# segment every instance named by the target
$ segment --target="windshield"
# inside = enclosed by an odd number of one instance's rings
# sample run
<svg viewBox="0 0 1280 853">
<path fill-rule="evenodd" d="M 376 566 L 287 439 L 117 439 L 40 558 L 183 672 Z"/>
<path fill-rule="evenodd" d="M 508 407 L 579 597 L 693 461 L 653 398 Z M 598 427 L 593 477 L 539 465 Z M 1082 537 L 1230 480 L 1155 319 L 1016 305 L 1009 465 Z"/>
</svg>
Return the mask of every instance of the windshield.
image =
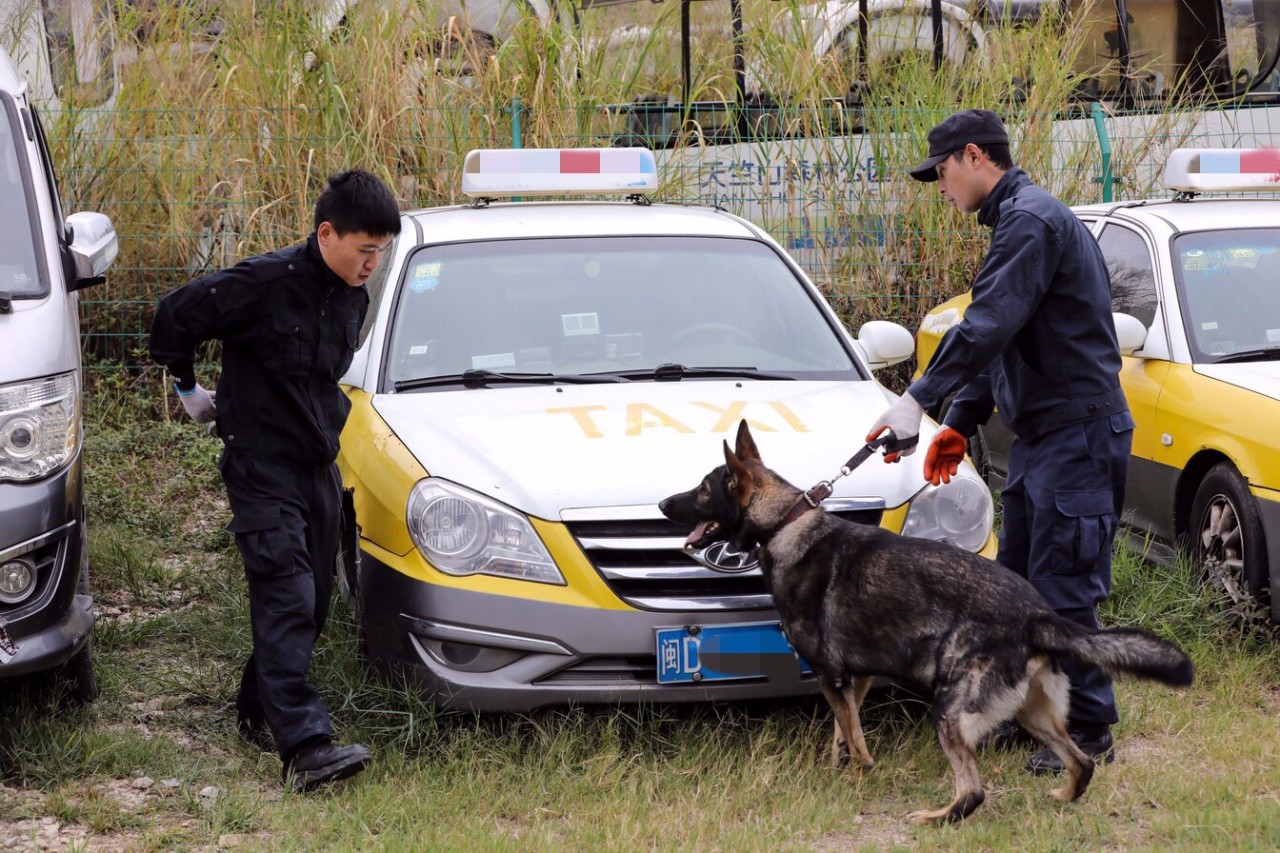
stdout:
<svg viewBox="0 0 1280 853">
<path fill-rule="evenodd" d="M 28 194 L 25 190 L 16 141 L 22 137 L 15 107 L 9 98 L 0 95 L 0 223 L 4 223 L 0 230 L 0 290 L 14 297 L 43 295 L 40 278 L 37 272 L 34 237 L 28 207 Z"/>
<path fill-rule="evenodd" d="M 422 247 L 407 260 L 389 341 L 387 385 L 475 371 L 564 375 L 628 373 L 631 380 L 660 366 L 748 368 L 805 379 L 861 379 L 854 361 L 814 297 L 779 256 L 764 243 L 739 239 L 653 236 L 511 240 Z"/>
<path fill-rule="evenodd" d="M 1196 362 L 1217 361 L 1234 354 L 1280 347 L 1280 227 L 1185 233 L 1174 238 L 1173 250 L 1186 330 Z"/>
</svg>

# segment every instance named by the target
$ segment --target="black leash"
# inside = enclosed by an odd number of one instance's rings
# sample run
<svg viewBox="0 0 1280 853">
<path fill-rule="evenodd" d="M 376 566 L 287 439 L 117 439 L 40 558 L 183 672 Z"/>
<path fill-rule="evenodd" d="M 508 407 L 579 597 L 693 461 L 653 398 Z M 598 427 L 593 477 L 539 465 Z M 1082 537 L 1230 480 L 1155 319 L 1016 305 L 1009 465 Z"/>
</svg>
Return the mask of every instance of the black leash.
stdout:
<svg viewBox="0 0 1280 853">
<path fill-rule="evenodd" d="M 848 475 L 878 451 L 883 450 L 884 454 L 899 453 L 909 450 L 917 445 L 919 438 L 918 434 L 905 439 L 899 440 L 892 431 L 887 431 L 866 444 L 858 451 L 842 466 L 838 475 L 829 480 L 824 480 L 802 493 L 801 499 L 788 513 L 783 522 L 784 525 L 793 521 L 811 509 L 817 508 L 833 491 L 833 485 L 840 478 Z"/>
</svg>

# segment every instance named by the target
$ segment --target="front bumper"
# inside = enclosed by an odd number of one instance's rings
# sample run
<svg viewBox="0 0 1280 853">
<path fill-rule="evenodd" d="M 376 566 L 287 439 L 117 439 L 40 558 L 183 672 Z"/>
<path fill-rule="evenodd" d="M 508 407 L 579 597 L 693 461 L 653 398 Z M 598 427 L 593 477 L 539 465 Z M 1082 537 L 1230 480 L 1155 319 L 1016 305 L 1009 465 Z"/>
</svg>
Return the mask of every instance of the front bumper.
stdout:
<svg viewBox="0 0 1280 853">
<path fill-rule="evenodd" d="M 18 652 L 12 655 L 0 648 L 0 680 L 59 667 L 87 645 L 94 622 L 92 597 L 81 586 L 81 578 L 87 576 L 87 545 L 82 518 L 80 461 L 78 455 L 73 463 L 57 475 L 35 483 L 0 483 L 0 561 L 21 557 L 34 563 L 38 579 L 34 595 L 19 604 L 0 604 L 0 625 Z"/>
<path fill-rule="evenodd" d="M 477 712 L 525 712 L 545 705 L 667 703 L 776 698 L 815 694 L 818 688 L 812 675 L 775 681 L 762 677 L 701 683 L 659 684 L 656 674 L 655 629 L 663 627 L 776 621 L 774 609 L 686 613 L 580 607 L 452 589 L 414 580 L 376 560 L 366 552 L 361 555 L 362 598 L 369 653 L 373 659 L 394 664 L 445 710 Z"/>
</svg>

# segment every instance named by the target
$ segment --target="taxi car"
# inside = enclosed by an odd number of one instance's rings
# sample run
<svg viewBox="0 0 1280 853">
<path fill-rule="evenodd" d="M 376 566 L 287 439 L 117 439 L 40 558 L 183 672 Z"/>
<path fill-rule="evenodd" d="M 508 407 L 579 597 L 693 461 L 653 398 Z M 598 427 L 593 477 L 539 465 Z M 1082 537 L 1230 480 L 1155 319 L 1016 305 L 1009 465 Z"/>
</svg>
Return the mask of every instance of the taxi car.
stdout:
<svg viewBox="0 0 1280 853">
<path fill-rule="evenodd" d="M 1280 150 L 1177 149 L 1166 163 L 1164 182 L 1174 197 L 1074 207 L 1075 213 L 1092 228 L 1107 261 L 1123 359 L 1120 380 L 1136 422 L 1125 502 L 1125 525 L 1152 543 L 1151 555 L 1166 560 L 1181 545 L 1243 615 L 1280 621 L 1280 602 L 1273 593 L 1280 585 L 1280 459 L 1275 424 L 1280 421 L 1280 198 L 1202 198 L 1208 192 L 1275 190 L 1280 167 Z M 917 334 L 919 371 L 924 370 L 947 329 L 959 322 L 969 298 L 964 293 L 927 313 Z M 996 480 L 1006 474 L 1010 434 L 996 415 L 980 431 L 972 448 L 976 464 Z"/>
<path fill-rule="evenodd" d="M 948 487 L 926 486 L 919 453 L 891 466 L 878 459 L 837 476 L 893 396 L 870 372 L 910 357 L 915 344 L 906 328 L 868 321 L 854 339 L 799 266 L 762 229 L 721 209 L 651 202 L 659 184 L 649 149 L 473 150 L 465 160 L 461 185 L 471 204 L 412 211 L 372 283 L 368 322 L 343 383 L 352 405 L 338 457 L 346 491 L 338 584 L 356 619 L 359 642 L 378 667 L 404 675 L 444 710 L 521 711 L 548 704 L 670 702 L 800 695 L 816 688 L 783 639 L 755 557 L 718 548 L 687 555 L 683 531 L 661 516 L 658 501 L 691 485 L 723 459 L 722 444 L 746 418 L 775 469 L 801 486 L 836 479 L 826 510 L 905 534 L 948 540 L 973 551 L 993 553 L 991 495 L 970 466 Z"/>
</svg>

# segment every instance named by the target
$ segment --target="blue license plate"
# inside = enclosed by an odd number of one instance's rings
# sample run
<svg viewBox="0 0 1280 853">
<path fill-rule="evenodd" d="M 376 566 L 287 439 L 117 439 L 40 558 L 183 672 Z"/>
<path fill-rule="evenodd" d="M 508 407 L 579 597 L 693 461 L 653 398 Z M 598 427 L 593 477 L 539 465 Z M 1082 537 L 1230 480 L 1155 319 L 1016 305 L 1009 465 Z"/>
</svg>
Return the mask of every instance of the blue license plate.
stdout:
<svg viewBox="0 0 1280 853">
<path fill-rule="evenodd" d="M 796 681 L 813 670 L 796 653 L 785 638 L 777 621 L 760 623 L 660 628 L 655 630 L 658 683 L 665 684 L 756 678 L 764 677 L 775 682 Z"/>
</svg>

